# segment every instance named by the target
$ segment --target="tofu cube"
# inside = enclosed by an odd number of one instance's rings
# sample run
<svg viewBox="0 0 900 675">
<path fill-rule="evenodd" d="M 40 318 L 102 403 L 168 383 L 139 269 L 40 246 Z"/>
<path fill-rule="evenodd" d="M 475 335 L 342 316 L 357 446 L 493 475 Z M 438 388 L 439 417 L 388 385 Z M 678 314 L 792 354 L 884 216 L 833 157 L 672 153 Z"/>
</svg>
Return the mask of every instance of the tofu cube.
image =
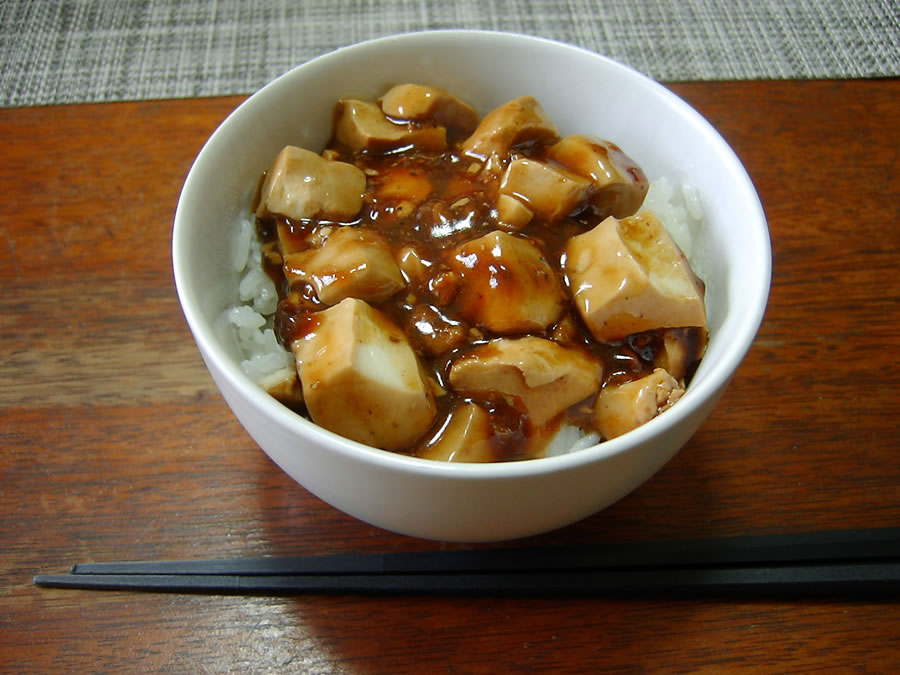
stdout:
<svg viewBox="0 0 900 675">
<path fill-rule="evenodd" d="M 651 212 L 643 211 L 637 215 L 620 221 L 611 216 L 588 232 L 571 238 L 566 248 L 565 268 L 574 302 L 583 320 L 598 341 L 614 341 L 636 332 L 668 327 L 706 326 L 706 316 L 703 298 L 703 285 L 694 274 L 687 260 L 656 217 Z"/>
<path fill-rule="evenodd" d="M 430 260 L 423 258 L 420 252 L 412 245 L 406 245 L 396 253 L 396 258 L 397 262 L 405 279 L 411 284 L 422 285 L 427 279 L 433 264 Z"/>
<path fill-rule="evenodd" d="M 683 386 L 686 378 L 703 357 L 707 346 L 708 336 L 705 328 L 693 327 L 667 328 L 663 333 L 662 347 L 657 353 L 653 361 L 654 365 L 665 370 Z"/>
<path fill-rule="evenodd" d="M 534 97 L 527 96 L 511 100 L 488 113 L 482 120 L 471 136 L 464 141 L 461 148 L 464 154 L 483 161 L 495 156 L 502 157 L 508 154 L 511 148 L 523 143 L 535 141 L 547 141 L 557 139 L 557 127 L 546 114 L 538 101 Z"/>
<path fill-rule="evenodd" d="M 578 174 L 591 180 L 594 186 L 594 190 L 591 201 L 599 217 L 604 218 L 610 215 L 620 218 L 631 216 L 640 208 L 649 189 L 649 183 L 642 169 L 616 145 L 608 141 L 581 135 L 565 137 L 547 150 L 548 157 Z"/>
<path fill-rule="evenodd" d="M 443 151 L 446 147 L 446 128 L 438 126 L 422 126 L 394 123 L 387 118 L 377 104 L 370 102 L 353 99 L 345 99 L 338 102 L 335 115 L 335 137 L 338 142 L 354 152 L 364 150 L 377 153 L 382 153 L 410 146 L 425 150 Z"/>
<path fill-rule="evenodd" d="M 517 198 L 513 196 L 505 194 L 499 194 L 497 200 L 496 208 L 500 225 L 505 229 L 516 231 L 521 229 L 532 220 L 534 213 L 521 201 Z"/>
<path fill-rule="evenodd" d="M 372 180 L 372 190 L 377 200 L 387 202 L 407 201 L 417 205 L 426 199 L 433 190 L 433 186 L 427 176 L 420 169 L 403 167 L 393 167 L 382 170 Z"/>
<path fill-rule="evenodd" d="M 293 146 L 286 146 L 277 156 L 263 183 L 257 215 L 276 214 L 297 220 L 317 218 L 342 222 L 353 221 L 360 212 L 366 187 L 366 175 L 357 167 L 347 163 L 325 159 L 313 152 Z"/>
<path fill-rule="evenodd" d="M 562 314 L 564 307 L 564 293 L 555 273 L 536 246 L 528 240 L 498 230 L 463 244 L 455 249 L 449 264 L 463 281 L 455 300 L 463 317 L 472 324 L 501 335 L 524 333 L 543 329 L 555 322 Z"/>
<path fill-rule="evenodd" d="M 295 405 L 303 402 L 302 394 L 302 390 L 296 369 L 293 367 L 288 367 L 274 372 L 267 375 L 258 381 L 259 386 L 272 396 L 285 405 Z"/>
<path fill-rule="evenodd" d="M 362 300 L 348 298 L 336 305 L 313 315 L 307 333 L 293 342 L 291 346 L 296 362 L 307 410 L 315 423 L 331 431 L 356 441 L 387 450 L 401 450 L 409 447 L 428 431 L 436 414 L 436 405 L 417 358 L 403 332 L 386 317 Z"/>
<path fill-rule="evenodd" d="M 513 397 L 537 427 L 542 427 L 569 407 L 594 394 L 601 387 L 602 365 L 577 348 L 565 348 L 550 340 L 531 336 L 520 338 L 500 338 L 477 347 L 454 361 L 450 368 L 449 381 L 454 390 L 461 393 L 482 396 L 500 395 Z"/>
<path fill-rule="evenodd" d="M 351 297 L 373 302 L 382 302 L 405 287 L 405 282 L 389 245 L 383 235 L 370 228 L 350 226 L 337 227 L 329 234 L 320 247 L 284 256 L 283 270 L 288 281 L 293 286 L 299 282 L 312 284 L 318 299 L 325 304 L 334 305 L 346 298 Z"/>
<path fill-rule="evenodd" d="M 624 384 L 604 387 L 595 401 L 594 414 L 596 427 L 607 440 L 617 437 L 642 425 L 673 405 L 685 393 L 676 380 L 666 371 L 658 368 L 645 377 Z"/>
<path fill-rule="evenodd" d="M 523 202 L 530 211 L 550 222 L 566 217 L 581 203 L 586 200 L 592 185 L 589 180 L 560 167 L 556 167 L 536 160 L 521 158 L 511 161 L 500 183 L 500 194 L 515 198 Z"/>
<path fill-rule="evenodd" d="M 433 357 L 446 353 L 462 345 L 469 337 L 468 327 L 464 323 L 450 318 L 441 313 L 439 309 L 430 304 L 419 304 L 413 308 L 409 314 L 406 325 L 407 334 L 418 353 Z"/>
<path fill-rule="evenodd" d="M 497 461 L 491 439 L 494 434 L 489 413 L 478 404 L 468 403 L 454 409 L 438 436 L 416 454 L 420 457 L 440 461 L 465 462 L 488 462 Z"/>
<path fill-rule="evenodd" d="M 479 121 L 477 112 L 473 108 L 445 90 L 437 87 L 407 84 L 393 86 L 380 100 L 382 110 L 386 116 L 396 119 L 418 121 L 431 120 L 442 126 L 453 129 L 465 134 L 470 134 L 476 127 Z"/>
</svg>

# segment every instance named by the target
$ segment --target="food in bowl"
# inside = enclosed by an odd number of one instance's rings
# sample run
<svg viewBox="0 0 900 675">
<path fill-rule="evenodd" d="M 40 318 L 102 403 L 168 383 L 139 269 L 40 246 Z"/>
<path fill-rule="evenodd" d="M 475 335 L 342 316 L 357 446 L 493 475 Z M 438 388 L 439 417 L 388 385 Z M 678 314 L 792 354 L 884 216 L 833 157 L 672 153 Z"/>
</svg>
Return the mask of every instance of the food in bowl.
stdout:
<svg viewBox="0 0 900 675">
<path fill-rule="evenodd" d="M 367 523 L 410 536 L 457 542 L 498 541 L 547 532 L 597 513 L 632 492 L 669 462 L 714 411 L 750 347 L 765 311 L 771 273 L 771 249 L 765 215 L 750 176 L 724 138 L 695 110 L 665 87 L 606 57 L 568 45 L 523 35 L 481 31 L 430 31 L 395 35 L 338 50 L 300 65 L 247 98 L 219 126 L 199 153 L 185 181 L 175 214 L 172 240 L 173 273 L 180 303 L 201 356 L 225 402 L 251 438 L 272 461 L 301 486 L 333 507 Z M 242 369 L 242 360 L 259 365 L 266 360 L 261 353 L 243 357 L 231 323 L 222 321 L 245 272 L 236 272 L 230 237 L 223 230 L 246 226 L 246 239 L 262 259 L 252 218 L 247 218 L 261 176 L 286 144 L 317 150 L 327 145 L 335 100 L 353 96 L 375 101 L 387 88 L 383 83 L 426 82 L 455 93 L 483 113 L 523 95 L 534 95 L 564 134 L 586 133 L 615 140 L 641 166 L 652 181 L 644 206 L 652 207 L 688 255 L 693 268 L 706 284 L 704 296 L 709 330 L 708 347 L 683 396 L 667 411 L 627 434 L 579 450 L 532 461 L 446 463 L 385 451 L 339 436 L 279 403 Z M 278 346 L 273 330 L 266 331 L 265 317 L 249 317 L 240 331 L 250 344 L 257 338 Z M 667 213 L 683 210 L 689 238 L 680 238 Z M 578 428 L 563 427 L 560 433 L 575 442 Z M 697 221 L 696 196 L 702 197 L 702 226 Z M 290 364 L 287 351 L 265 352 Z M 248 293 L 258 284 L 251 279 L 240 286 Z M 262 328 L 249 328 L 253 321 L 263 319 Z M 260 292 L 263 304 L 273 300 Z"/>
<path fill-rule="evenodd" d="M 331 140 L 322 151 L 285 145 L 261 180 L 252 219 L 244 219 L 235 242 L 234 267 L 244 274 L 239 290 L 245 305 L 227 310 L 245 352 L 244 370 L 275 398 L 328 430 L 374 447 L 440 461 L 491 462 L 535 458 L 579 448 L 624 435 L 677 403 L 703 355 L 708 340 L 704 288 L 676 239 L 688 248 L 681 217 L 673 216 L 671 188 L 662 180 L 648 198 L 649 182 L 640 167 L 613 142 L 584 135 L 561 136 L 537 99 L 526 95 L 507 101 L 481 118 L 465 101 L 438 87 L 404 83 L 387 90 L 378 100 L 342 99 L 336 102 Z M 685 212 L 699 220 L 698 199 L 684 189 Z"/>
</svg>

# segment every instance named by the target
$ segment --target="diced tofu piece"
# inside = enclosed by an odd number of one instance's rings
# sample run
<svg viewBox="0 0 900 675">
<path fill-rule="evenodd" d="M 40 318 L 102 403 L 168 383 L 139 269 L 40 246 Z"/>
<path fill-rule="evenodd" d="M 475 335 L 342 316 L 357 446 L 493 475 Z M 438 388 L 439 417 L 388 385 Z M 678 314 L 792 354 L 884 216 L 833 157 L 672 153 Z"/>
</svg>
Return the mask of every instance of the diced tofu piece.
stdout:
<svg viewBox="0 0 900 675">
<path fill-rule="evenodd" d="M 320 301 L 333 306 L 348 296 L 372 302 L 382 302 L 406 286 L 389 244 L 382 234 L 370 228 L 349 226 L 335 228 L 327 237 L 321 247 L 286 255 L 283 267 L 287 280 L 294 286 L 297 282 L 312 284 Z"/>
<path fill-rule="evenodd" d="M 321 311 L 329 306 L 319 301 L 315 294 L 314 288 L 308 284 L 303 286 L 293 289 L 280 301 L 279 308 L 284 310 L 283 316 L 288 317 L 290 315 L 292 324 L 299 316 L 303 316 L 307 313 Z"/>
<path fill-rule="evenodd" d="M 310 247 L 308 240 L 309 233 L 306 227 L 296 227 L 297 221 L 287 221 L 279 219 L 276 225 L 278 240 L 277 246 L 282 256 L 292 253 L 303 251 Z"/>
<path fill-rule="evenodd" d="M 599 217 L 604 218 L 611 215 L 621 219 L 635 214 L 642 204 L 649 188 L 649 183 L 642 169 L 616 145 L 610 142 L 581 135 L 565 137 L 547 150 L 548 157 L 574 172 L 591 180 L 595 187 L 591 202 Z"/>
<path fill-rule="evenodd" d="M 520 237 L 500 231 L 495 231 L 455 248 L 449 264 L 462 278 L 462 286 L 456 296 L 456 302 L 463 317 L 473 324 L 502 335 L 521 333 L 544 329 L 559 318 L 564 308 L 564 296 L 562 288 L 553 270 L 533 243 Z"/>
<path fill-rule="evenodd" d="M 464 134 L 470 134 L 478 125 L 478 114 L 473 108 L 442 88 L 412 84 L 402 84 L 393 87 L 383 96 L 380 102 L 382 110 L 386 116 L 396 119 L 418 121 L 433 120 L 439 125 L 456 130 Z"/>
<path fill-rule="evenodd" d="M 262 378 L 258 383 L 266 392 L 281 402 L 288 405 L 303 403 L 302 390 L 297 372 L 294 366 L 276 371 Z"/>
<path fill-rule="evenodd" d="M 427 287 L 436 305 L 440 307 L 445 307 L 452 303 L 459 293 L 462 283 L 462 279 L 461 275 L 454 271 L 445 269 L 438 272 L 428 280 Z"/>
<path fill-rule="evenodd" d="M 376 198 L 391 201 L 409 201 L 417 204 L 423 201 L 428 197 L 432 190 L 431 182 L 423 172 L 415 168 L 395 167 L 380 172 L 373 180 L 372 188 Z"/>
<path fill-rule="evenodd" d="M 338 142 L 353 151 L 366 150 L 372 152 L 386 152 L 409 146 L 413 146 L 423 150 L 443 151 L 446 147 L 446 129 L 442 127 L 428 127 L 405 124 L 396 124 L 387 119 L 377 104 L 353 99 L 345 99 L 337 102 L 335 118 L 335 137 Z"/>
<path fill-rule="evenodd" d="M 283 215 L 296 220 L 316 218 L 345 222 L 353 220 L 357 217 L 362 206 L 366 183 L 366 175 L 354 165 L 325 159 L 313 152 L 293 146 L 286 146 L 277 156 L 263 183 L 257 214 L 262 215 L 269 213 Z"/>
<path fill-rule="evenodd" d="M 556 167 L 536 160 L 522 158 L 511 161 L 500 183 L 500 193 L 520 200 L 534 213 L 550 222 L 563 218 L 572 212 L 578 204 L 585 201 L 591 188 L 591 182 L 587 179 L 560 167 Z"/>
<path fill-rule="evenodd" d="M 411 245 L 406 245 L 397 253 L 397 261 L 403 275 L 408 283 L 419 284 L 425 283 L 433 265 L 431 261 L 424 259 L 416 248 Z"/>
<path fill-rule="evenodd" d="M 385 218 L 392 218 L 398 220 L 406 218 L 413 214 L 418 206 L 427 198 L 432 191 L 433 187 L 429 179 L 420 168 L 397 166 L 380 171 L 370 179 L 370 195 L 380 212 L 379 218 L 386 222 Z"/>
<path fill-rule="evenodd" d="M 463 343 L 468 338 L 468 327 L 460 321 L 453 320 L 445 316 L 434 306 L 422 304 L 417 306 L 411 311 L 408 321 L 408 334 L 419 351 L 433 357 L 447 352 Z"/>
<path fill-rule="evenodd" d="M 342 436 L 379 448 L 397 450 L 408 448 L 428 430 L 436 414 L 434 399 L 418 361 L 403 332 L 386 317 L 363 301 L 349 298 L 332 307 L 313 315 L 305 334 L 292 343 L 307 410 L 315 423 Z"/>
<path fill-rule="evenodd" d="M 497 206 L 498 220 L 506 229 L 519 230 L 529 223 L 532 219 L 534 214 L 524 203 L 515 197 L 505 194 L 499 194 L 497 201 Z"/>
<path fill-rule="evenodd" d="M 670 374 L 662 369 L 655 369 L 651 374 L 637 380 L 616 386 L 606 386 L 600 393 L 595 404 L 594 412 L 597 429 L 607 440 L 615 438 L 640 426 L 670 407 L 683 395 L 684 391 Z"/>
<path fill-rule="evenodd" d="M 467 462 L 491 462 L 497 460 L 491 441 L 493 431 L 489 413 L 477 404 L 469 403 L 461 406 L 453 411 L 438 437 L 417 453 L 419 457 L 440 461 Z"/>
<path fill-rule="evenodd" d="M 457 359 L 451 366 L 449 377 L 451 385 L 457 392 L 478 395 L 495 393 L 516 398 L 536 426 L 541 427 L 568 408 L 595 393 L 601 385 L 602 365 L 578 349 L 563 347 L 550 340 L 536 337 L 500 338 L 478 347 Z"/>
<path fill-rule="evenodd" d="M 702 284 L 695 276 L 683 254 L 654 215 L 645 211 L 620 221 L 611 216 L 588 232 L 571 238 L 567 244 L 565 267 L 574 301 L 579 313 L 595 338 L 601 341 L 617 340 L 633 333 L 667 327 L 706 326 Z"/>
<path fill-rule="evenodd" d="M 553 341 L 563 345 L 570 345 L 579 343 L 581 331 L 572 314 L 567 313 L 554 327 L 550 336 Z"/>
<path fill-rule="evenodd" d="M 686 376 L 701 359 L 705 353 L 708 337 L 706 329 L 699 327 L 667 328 L 663 334 L 663 346 L 654 359 L 654 365 L 665 370 L 675 379 L 683 385 Z"/>
<path fill-rule="evenodd" d="M 462 145 L 462 153 L 483 161 L 493 156 L 504 156 L 515 146 L 529 142 L 554 140 L 558 134 L 556 126 L 546 114 L 540 104 L 535 98 L 528 96 L 512 100 L 496 108 L 486 115 L 473 133 Z"/>
</svg>

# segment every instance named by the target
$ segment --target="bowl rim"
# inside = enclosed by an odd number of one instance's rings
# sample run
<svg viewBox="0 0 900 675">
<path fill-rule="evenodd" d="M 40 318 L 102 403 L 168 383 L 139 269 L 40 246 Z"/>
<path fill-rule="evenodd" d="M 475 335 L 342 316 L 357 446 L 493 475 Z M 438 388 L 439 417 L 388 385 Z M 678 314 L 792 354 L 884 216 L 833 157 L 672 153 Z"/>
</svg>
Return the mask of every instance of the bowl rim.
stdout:
<svg viewBox="0 0 900 675">
<path fill-rule="evenodd" d="M 297 435 L 298 444 L 309 440 L 328 446 L 328 450 L 362 462 L 418 475 L 454 480 L 484 480 L 513 479 L 569 471 L 630 450 L 665 432 L 717 395 L 726 385 L 749 350 L 762 322 L 771 285 L 772 251 L 766 216 L 753 182 L 740 160 L 719 132 L 696 110 L 671 90 L 631 67 L 585 48 L 553 39 L 506 31 L 471 29 L 440 29 L 395 34 L 362 41 L 322 54 L 291 68 L 257 90 L 231 111 L 206 140 L 188 172 L 176 206 L 172 235 L 172 255 L 175 286 L 187 323 L 202 354 L 234 390 L 246 396 L 256 414 L 264 414 Z M 188 227 L 185 205 L 198 178 L 197 174 L 214 144 L 235 119 L 254 109 L 268 93 L 285 86 L 301 72 L 327 66 L 330 61 L 351 58 L 392 43 L 418 41 L 457 41 L 461 39 L 484 41 L 505 40 L 520 43 L 532 43 L 544 49 L 567 50 L 595 60 L 606 68 L 622 71 L 653 90 L 715 143 L 743 184 L 740 188 L 752 196 L 751 213 L 744 213 L 766 254 L 758 263 L 763 266 L 759 271 L 761 281 L 738 320 L 733 339 L 725 347 L 720 358 L 699 381 L 692 382 L 678 404 L 627 434 L 571 453 L 521 461 L 486 463 L 442 462 L 400 454 L 359 443 L 323 428 L 293 412 L 256 385 L 224 351 L 215 334 L 215 326 L 207 322 L 191 291 L 185 286 L 187 275 L 183 235 Z"/>
</svg>

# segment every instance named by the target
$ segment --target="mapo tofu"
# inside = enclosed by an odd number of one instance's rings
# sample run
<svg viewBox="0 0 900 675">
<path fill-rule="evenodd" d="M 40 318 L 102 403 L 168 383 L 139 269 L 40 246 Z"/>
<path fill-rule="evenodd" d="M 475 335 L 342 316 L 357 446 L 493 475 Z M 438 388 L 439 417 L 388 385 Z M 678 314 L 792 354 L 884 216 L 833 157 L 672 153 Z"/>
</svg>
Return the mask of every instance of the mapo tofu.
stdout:
<svg viewBox="0 0 900 675">
<path fill-rule="evenodd" d="M 583 135 L 562 136 L 539 102 L 526 96 L 506 102 L 480 118 L 473 107 L 442 88 L 401 83 L 374 101 L 347 99 L 336 102 L 331 142 L 317 152 L 287 145 L 262 178 L 255 213 L 267 271 L 280 290 L 274 326 L 279 343 L 293 355 L 296 368 L 279 371 L 261 382 L 275 397 L 326 429 L 374 447 L 442 461 L 492 462 L 542 457 L 553 435 L 565 424 L 611 440 L 676 405 L 704 353 L 707 334 L 703 284 L 655 215 L 641 209 L 649 184 L 638 164 L 611 141 Z"/>
</svg>

